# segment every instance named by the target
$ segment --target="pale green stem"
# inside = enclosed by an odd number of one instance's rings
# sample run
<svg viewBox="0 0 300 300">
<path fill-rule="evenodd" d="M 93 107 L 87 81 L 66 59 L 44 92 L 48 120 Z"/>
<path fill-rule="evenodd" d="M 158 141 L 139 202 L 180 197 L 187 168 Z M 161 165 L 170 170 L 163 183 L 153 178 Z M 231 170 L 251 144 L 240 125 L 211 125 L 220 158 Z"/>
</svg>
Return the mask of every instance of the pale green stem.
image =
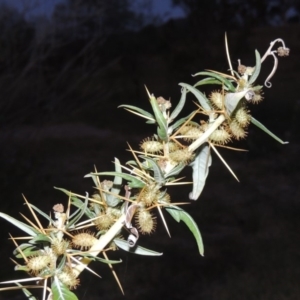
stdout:
<svg viewBox="0 0 300 300">
<path fill-rule="evenodd" d="M 96 257 L 113 239 L 120 231 L 122 228 L 124 224 L 125 220 L 125 214 L 123 214 L 114 224 L 105 234 L 100 237 L 96 244 L 91 247 L 89 251 L 89 254 Z M 91 259 L 85 258 L 84 257 L 81 261 L 82 264 L 79 264 L 73 269 L 78 277 L 79 275 L 91 261 Z"/>
<path fill-rule="evenodd" d="M 205 142 L 206 142 L 210 135 L 224 122 L 225 118 L 225 116 L 224 115 L 220 115 L 214 122 L 210 124 L 207 130 L 196 140 L 188 147 L 189 152 L 193 152 L 198 148 Z"/>
</svg>

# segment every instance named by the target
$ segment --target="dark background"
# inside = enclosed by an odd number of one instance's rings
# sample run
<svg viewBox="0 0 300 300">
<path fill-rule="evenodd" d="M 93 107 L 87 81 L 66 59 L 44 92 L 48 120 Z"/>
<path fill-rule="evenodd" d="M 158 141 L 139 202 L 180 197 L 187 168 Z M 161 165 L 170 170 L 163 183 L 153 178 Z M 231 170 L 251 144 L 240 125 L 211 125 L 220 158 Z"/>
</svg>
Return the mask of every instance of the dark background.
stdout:
<svg viewBox="0 0 300 300">
<path fill-rule="evenodd" d="M 92 192 L 92 182 L 82 176 L 93 170 L 95 164 L 100 171 L 113 170 L 112 160 L 117 156 L 123 163 L 131 158 L 126 150 L 128 141 L 136 149 L 142 139 L 152 135 L 156 128 L 145 124 L 143 120 L 116 107 L 121 104 L 135 105 L 150 110 L 144 84 L 158 97 L 170 98 L 175 105 L 180 96 L 179 82 L 194 83 L 198 80 L 190 75 L 208 68 L 226 73 L 228 68 L 224 45 L 224 32 L 227 31 L 232 61 L 236 68 L 239 57 L 245 65 L 255 65 L 254 49 L 263 54 L 272 40 L 279 37 L 284 39 L 291 52 L 289 57 L 281 58 L 270 89 L 264 88 L 264 102 L 250 108 L 254 116 L 289 144 L 281 145 L 251 125 L 247 140 L 240 144 L 250 152 L 238 153 L 223 149 L 219 150 L 242 182 L 237 183 L 215 155 L 205 188 L 199 200 L 185 207 L 197 222 L 204 240 L 205 256 L 200 258 L 194 238 L 184 224 L 178 224 L 166 216 L 173 237 L 169 239 L 160 221 L 155 234 L 140 238 L 141 245 L 163 253 L 163 257 L 141 257 L 119 251 L 112 254 L 112 258 L 121 258 L 123 263 L 115 267 L 126 293 L 122 296 L 106 265 L 92 265 L 103 279 L 84 273 L 81 277 L 81 286 L 76 290 L 81 300 L 100 299 L 219 299 L 276 300 L 299 299 L 300 259 L 299 254 L 299 133 L 299 67 L 300 30 L 298 1 L 174 1 L 185 9 L 188 18 L 170 20 L 165 23 L 149 15 L 150 24 L 145 26 L 146 16 L 130 10 L 127 1 L 70 1 L 57 5 L 50 19 L 40 18 L 29 20 L 12 8 L 1 5 L 0 24 L 0 200 L 0 210 L 17 218 L 20 212 L 30 216 L 23 204 L 22 192 L 31 203 L 49 213 L 55 203 L 67 203 L 67 197 L 52 188 L 58 186 L 79 193 Z M 12 255 L 13 245 L 6 238 L 9 232 L 18 237 L 21 232 L 1 219 L 1 256 L 0 281 L 24 276 L 13 271 Z M 190 187 L 175 187 L 169 191 L 174 202 L 187 201 Z M 267 58 L 257 83 L 263 84 L 272 67 L 272 58 Z M 21 293 L 2 292 L 0 299 L 24 299 Z M 194 108 L 191 96 L 186 112 Z M 184 174 L 190 176 L 189 168 Z"/>
</svg>

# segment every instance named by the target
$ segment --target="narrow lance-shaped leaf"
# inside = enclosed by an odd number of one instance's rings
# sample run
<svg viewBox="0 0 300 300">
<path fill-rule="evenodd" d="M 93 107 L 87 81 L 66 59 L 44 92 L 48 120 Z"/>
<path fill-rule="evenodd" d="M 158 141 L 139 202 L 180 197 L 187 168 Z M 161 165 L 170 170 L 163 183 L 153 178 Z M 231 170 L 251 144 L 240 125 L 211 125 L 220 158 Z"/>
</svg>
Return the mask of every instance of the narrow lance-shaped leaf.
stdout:
<svg viewBox="0 0 300 300">
<path fill-rule="evenodd" d="M 194 111 L 187 116 L 178 120 L 172 125 L 169 128 L 169 133 L 172 132 L 173 132 L 173 130 L 178 128 L 179 127 L 184 123 L 193 115 L 195 115 L 195 111 Z M 198 125 L 196 122 L 190 121 L 189 124 L 193 124 Z"/>
<path fill-rule="evenodd" d="M 241 100 L 241 99 L 245 97 L 245 96 L 248 92 L 248 90 L 244 90 L 244 91 L 232 93 L 227 93 L 225 96 L 225 104 L 226 110 L 229 115 L 233 112 Z"/>
<path fill-rule="evenodd" d="M 290 143 L 288 141 L 284 141 L 282 140 L 274 134 L 261 123 L 257 120 L 255 118 L 251 117 L 251 123 L 253 124 L 262 130 L 273 138 L 277 141 L 282 144 L 286 144 Z"/>
<path fill-rule="evenodd" d="M 179 163 L 169 172 L 165 174 L 165 178 L 167 178 L 178 175 L 185 167 L 186 165 L 183 163 L 181 162 Z"/>
<path fill-rule="evenodd" d="M 186 93 L 187 91 L 185 87 L 183 87 L 181 94 L 182 92 L 182 94 L 179 102 L 176 107 L 172 112 L 170 116 L 170 119 L 173 120 L 177 117 L 183 108 L 185 104 L 186 98 Z"/>
<path fill-rule="evenodd" d="M 53 221 L 48 215 L 32 204 L 29 204 L 31 208 L 32 208 L 36 211 L 46 219 L 52 224 L 54 223 L 54 219 Z"/>
<path fill-rule="evenodd" d="M 194 87 L 200 86 L 201 85 L 212 84 L 216 84 L 223 85 L 221 84 L 223 83 L 218 80 L 214 78 L 206 78 L 204 79 L 203 79 L 199 81 L 195 84 L 194 83 Z"/>
<path fill-rule="evenodd" d="M 40 233 L 39 231 L 28 225 L 6 214 L 2 213 L 0 213 L 0 217 L 1 217 L 11 223 L 15 226 L 17 227 L 31 236 L 33 236 L 33 237 Z"/>
<path fill-rule="evenodd" d="M 185 211 L 179 207 L 177 206 L 172 206 L 174 205 L 166 207 L 165 208 L 170 215 L 178 222 L 183 221 L 187 226 L 193 234 L 196 240 L 198 247 L 198 248 L 200 255 L 204 256 L 204 248 L 201 234 L 199 229 L 196 223 L 192 217 Z"/>
<path fill-rule="evenodd" d="M 128 105 L 121 105 L 117 107 L 121 108 L 119 107 L 124 108 L 130 111 L 130 110 L 135 111 L 141 115 L 143 117 L 148 120 L 147 123 L 155 123 L 155 117 L 150 113 L 140 108 L 134 106 Z"/>
<path fill-rule="evenodd" d="M 160 256 L 164 253 L 161 253 L 151 250 L 145 248 L 140 246 L 137 246 L 132 248 L 127 241 L 119 239 L 115 239 L 113 240 L 119 248 L 125 251 L 135 254 L 149 256 Z"/>
<path fill-rule="evenodd" d="M 68 287 L 61 282 L 59 280 L 56 276 L 51 286 L 52 296 L 52 300 L 78 300 L 77 296 L 72 292 L 68 289 Z"/>
<path fill-rule="evenodd" d="M 157 183 L 162 186 L 163 185 L 165 184 L 165 180 L 164 175 L 161 169 L 153 159 L 145 156 L 140 156 L 145 160 L 151 165 L 153 173 L 154 178 Z"/>
<path fill-rule="evenodd" d="M 75 214 L 73 214 L 70 217 L 68 222 L 67 227 L 70 228 L 74 225 L 72 224 L 76 224 L 86 212 L 88 205 L 88 199 L 89 195 L 90 194 L 86 193 L 85 201 L 81 207 L 76 210 Z M 74 218 L 73 216 L 74 215 Z"/>
<path fill-rule="evenodd" d="M 206 76 L 210 76 L 217 79 L 218 80 L 226 86 L 229 91 L 234 92 L 236 90 L 232 83 L 226 78 L 220 74 L 219 74 L 212 72 L 206 71 L 202 71 L 204 72 L 199 72 L 193 75 L 194 77 L 200 75 Z"/>
<path fill-rule="evenodd" d="M 211 111 L 211 109 L 212 109 L 208 99 L 206 98 L 204 94 L 199 91 L 199 90 L 192 86 L 188 84 L 184 83 L 179 83 L 180 86 L 184 87 L 189 91 L 193 93 L 199 102 L 202 107 L 205 111 Z"/>
<path fill-rule="evenodd" d="M 189 198 L 192 200 L 197 200 L 199 197 L 205 185 L 206 178 L 208 174 L 209 168 L 211 166 L 212 160 L 209 147 L 207 143 L 205 143 L 200 147 L 199 151 L 196 156 L 192 163 L 190 163 L 190 165 L 193 169 L 193 189 L 191 193 L 189 194 Z"/>
<path fill-rule="evenodd" d="M 160 109 L 156 99 L 154 96 L 151 96 L 150 99 L 150 103 L 152 107 L 158 126 L 157 132 L 160 139 L 164 141 L 166 141 L 168 140 L 167 127 L 167 121 L 163 115 Z"/>
<path fill-rule="evenodd" d="M 116 176 L 114 177 L 113 186 L 111 192 L 116 195 L 117 195 L 120 193 L 122 182 L 122 177 L 120 176 Z M 112 207 L 116 206 L 120 201 L 121 200 L 113 195 L 107 194 L 106 197 L 107 204 Z M 119 160 L 115 157 L 115 172 L 120 173 L 122 173 L 122 170 L 121 165 Z"/>
<path fill-rule="evenodd" d="M 254 71 L 248 82 L 249 85 L 255 82 L 255 81 L 259 75 L 261 68 L 261 58 L 259 52 L 256 50 L 255 49 L 256 63 L 255 69 Z"/>
<path fill-rule="evenodd" d="M 99 173 L 93 173 L 85 175 L 84 177 L 90 177 L 94 175 L 100 176 L 104 175 L 111 176 L 119 176 L 128 181 L 128 185 L 133 188 L 140 188 L 144 187 L 145 183 L 143 181 L 136 177 L 132 175 L 123 173 L 113 172 L 101 172 Z"/>
</svg>

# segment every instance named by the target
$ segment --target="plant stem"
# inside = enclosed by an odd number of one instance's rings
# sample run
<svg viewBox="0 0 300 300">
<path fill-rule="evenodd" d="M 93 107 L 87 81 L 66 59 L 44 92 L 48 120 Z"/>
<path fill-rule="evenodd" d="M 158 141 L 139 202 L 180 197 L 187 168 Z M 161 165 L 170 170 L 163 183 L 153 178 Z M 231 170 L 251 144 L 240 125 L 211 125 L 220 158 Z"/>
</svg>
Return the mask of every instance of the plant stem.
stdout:
<svg viewBox="0 0 300 300">
<path fill-rule="evenodd" d="M 209 126 L 207 130 L 196 140 L 188 147 L 188 150 L 191 152 L 195 151 L 198 147 L 199 147 L 205 142 L 206 142 L 210 135 L 222 124 L 225 119 L 225 117 L 222 113 L 222 115 L 219 115 L 219 116 L 213 123 L 209 124 Z"/>
<path fill-rule="evenodd" d="M 95 257 L 106 247 L 108 243 L 110 243 L 113 238 L 119 233 L 122 228 L 124 224 L 126 215 L 124 213 L 114 224 L 105 234 L 100 237 L 97 243 L 90 248 L 89 253 L 91 255 Z M 83 258 L 81 261 L 81 264 L 78 264 L 73 270 L 76 272 L 77 278 L 79 275 L 86 267 L 92 260 L 87 258 Z"/>
</svg>

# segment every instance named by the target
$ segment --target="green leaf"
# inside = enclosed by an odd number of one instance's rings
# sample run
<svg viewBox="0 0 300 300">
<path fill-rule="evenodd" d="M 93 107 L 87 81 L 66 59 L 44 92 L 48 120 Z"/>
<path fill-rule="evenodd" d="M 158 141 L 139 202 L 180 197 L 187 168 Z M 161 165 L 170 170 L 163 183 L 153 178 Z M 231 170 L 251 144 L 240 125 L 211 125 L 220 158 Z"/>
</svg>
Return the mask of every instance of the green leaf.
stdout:
<svg viewBox="0 0 300 300">
<path fill-rule="evenodd" d="M 255 69 L 254 71 L 248 82 L 249 85 L 255 82 L 255 81 L 259 75 L 261 68 L 261 58 L 259 52 L 256 50 L 255 49 L 256 63 Z"/>
<path fill-rule="evenodd" d="M 17 248 L 13 251 L 13 255 L 17 258 L 23 258 L 22 253 L 21 255 L 21 251 L 25 257 L 32 256 L 36 254 L 40 253 L 40 249 L 39 249 L 34 245 L 26 243 L 19 245 L 18 248 Z"/>
<path fill-rule="evenodd" d="M 244 91 L 232 93 L 227 93 L 225 96 L 225 104 L 226 110 L 229 115 L 233 114 L 232 113 L 238 105 L 239 103 L 245 96 L 248 92 L 250 90 L 244 90 Z"/>
<path fill-rule="evenodd" d="M 172 170 L 165 174 L 165 178 L 170 178 L 170 177 L 178 175 L 184 168 L 185 168 L 186 164 L 181 162 L 180 163 L 176 165 Z"/>
<path fill-rule="evenodd" d="M 82 253 L 82 251 L 79 251 L 81 257 L 87 258 L 93 261 L 97 261 L 108 264 L 115 264 L 122 263 L 122 262 L 121 258 L 120 260 L 107 260 L 103 258 L 96 256 L 96 257 L 87 253 Z M 70 251 L 70 253 L 76 253 L 76 251 Z"/>
<path fill-rule="evenodd" d="M 231 82 L 231 81 L 219 74 L 212 72 L 206 71 L 202 71 L 204 72 L 199 72 L 193 75 L 194 76 L 200 76 L 198 75 L 209 76 L 215 78 L 225 85 L 228 90 L 232 92 L 235 92 L 236 89 L 235 88 Z"/>
<path fill-rule="evenodd" d="M 186 98 L 186 88 L 183 88 L 182 90 L 182 94 L 179 102 L 176 107 L 172 112 L 170 116 L 170 119 L 173 120 L 176 118 L 183 108 L 185 104 Z"/>
<path fill-rule="evenodd" d="M 72 292 L 68 289 L 68 287 L 61 282 L 59 280 L 55 275 L 54 280 L 51 286 L 52 296 L 52 300 L 78 300 L 77 296 Z"/>
<path fill-rule="evenodd" d="M 153 123 L 151 124 L 155 123 L 155 117 L 150 113 L 140 108 L 134 106 L 128 105 L 122 105 L 118 106 L 118 108 L 122 107 L 123 108 L 130 110 L 136 111 L 137 112 L 143 116 L 147 119 L 148 119 L 147 123 Z M 151 119 L 153 120 L 150 120 Z"/>
<path fill-rule="evenodd" d="M 205 111 L 211 111 L 212 109 L 209 101 L 205 96 L 204 94 L 199 91 L 199 90 L 192 86 L 188 84 L 184 83 L 179 83 L 180 86 L 184 87 L 189 91 L 193 93 L 199 102 L 202 107 Z"/>
<path fill-rule="evenodd" d="M 167 132 L 168 128 L 167 126 L 167 122 L 164 116 L 161 111 L 156 99 L 154 96 L 151 96 L 150 99 L 150 103 L 152 107 L 158 127 L 157 131 L 158 135 L 161 140 L 166 141 L 168 140 L 168 136 Z"/>
<path fill-rule="evenodd" d="M 69 218 L 67 225 L 67 228 L 72 228 L 72 226 L 76 224 L 82 217 L 86 212 L 88 205 L 88 200 L 89 196 L 87 192 L 86 195 L 85 202 L 81 204 L 83 205 L 77 209 Z"/>
<path fill-rule="evenodd" d="M 189 198 L 192 200 L 197 200 L 199 197 L 205 185 L 205 183 L 208 173 L 210 165 L 211 167 L 212 160 L 210 152 L 210 149 L 207 143 L 204 143 L 199 149 L 195 158 L 190 164 L 190 165 L 193 169 L 193 189 L 191 193 L 189 194 Z"/>
<path fill-rule="evenodd" d="M 84 177 L 90 177 L 94 175 L 100 176 L 104 175 L 111 176 L 119 176 L 128 181 L 128 185 L 133 188 L 140 188 L 144 187 L 145 183 L 143 181 L 136 177 L 132 175 L 123 173 L 115 172 L 101 172 L 99 173 L 93 173 L 85 175 Z"/>
<path fill-rule="evenodd" d="M 6 214 L 2 213 L 0 213 L 0 217 L 1 217 L 11 223 L 15 226 L 17 227 L 31 236 L 33 236 L 33 237 L 39 234 L 40 232 L 34 228 Z"/>
<path fill-rule="evenodd" d="M 30 206 L 31 207 L 46 219 L 52 224 L 54 223 L 54 219 L 53 221 L 48 215 L 32 204 L 29 204 Z"/>
<path fill-rule="evenodd" d="M 116 195 L 119 195 L 121 189 L 122 183 L 122 177 L 118 176 L 115 176 L 114 179 L 113 183 L 113 187 L 111 188 L 111 192 Z M 109 206 L 113 207 L 117 205 L 121 200 L 113 195 L 109 194 L 106 194 L 106 201 Z M 119 160 L 115 157 L 115 172 L 120 173 L 122 173 L 122 170 L 121 165 Z"/>
<path fill-rule="evenodd" d="M 213 84 L 217 84 L 221 85 L 223 83 L 218 80 L 213 78 L 206 78 L 204 79 L 203 79 L 199 81 L 195 84 L 194 83 L 194 87 L 201 86 L 199 85 Z"/>
<path fill-rule="evenodd" d="M 170 215 L 178 222 L 183 221 L 187 226 L 193 234 L 196 240 L 198 247 L 200 255 L 203 256 L 204 254 L 204 248 L 201 234 L 199 229 L 196 223 L 192 217 L 185 211 L 179 207 L 171 205 L 172 206 L 165 207 L 165 208 Z"/>
<path fill-rule="evenodd" d="M 151 158 L 144 156 L 139 156 L 148 162 L 151 166 L 152 167 L 151 170 L 153 171 L 153 175 L 156 182 L 157 183 L 162 186 L 165 184 L 165 180 L 164 175 L 161 169 L 156 162 L 156 161 Z"/>
<path fill-rule="evenodd" d="M 195 111 L 192 112 L 192 113 L 187 116 L 176 121 L 173 125 L 169 127 L 169 131 L 171 128 L 173 133 L 173 130 L 178 128 L 179 127 L 184 123 L 194 114 L 195 114 Z M 189 121 L 189 124 L 193 124 L 194 123 L 196 125 L 198 125 L 198 123 L 191 121 Z"/>
<path fill-rule="evenodd" d="M 51 240 L 48 235 L 43 234 L 39 233 L 41 234 L 37 234 L 34 238 L 29 241 L 29 242 L 33 244 L 34 243 L 46 242 L 50 243 L 51 241 Z"/>
<path fill-rule="evenodd" d="M 150 256 L 160 256 L 164 253 L 159 253 L 155 251 L 147 249 L 143 247 L 139 246 L 131 247 L 127 241 L 119 239 L 115 239 L 113 240 L 118 247 L 123 250 L 134 254 Z"/>
<path fill-rule="evenodd" d="M 261 123 L 257 120 L 255 118 L 251 117 L 251 123 L 253 124 L 262 130 L 273 138 L 277 141 L 282 144 L 286 144 L 290 143 L 288 141 L 284 141 L 282 140 L 274 134 Z"/>
<path fill-rule="evenodd" d="M 37 298 L 33 296 L 31 292 L 27 289 L 26 288 L 22 288 L 22 290 L 26 297 L 30 300 L 37 300 Z M 20 284 L 21 283 L 16 282 L 14 283 L 20 287 L 24 286 Z"/>
<path fill-rule="evenodd" d="M 63 188 L 53 187 L 56 189 L 61 191 L 67 195 L 69 196 L 72 201 L 72 205 L 79 208 L 80 211 L 85 205 L 84 202 L 79 199 L 71 192 Z M 84 211 L 85 214 L 90 218 L 94 218 L 95 216 L 93 212 L 92 213 L 88 207 L 86 207 Z M 77 209 L 70 217 L 71 220 L 78 212 L 78 210 Z M 90 177 L 92 177 L 91 175 Z M 82 197 L 84 197 L 83 195 Z"/>
</svg>

